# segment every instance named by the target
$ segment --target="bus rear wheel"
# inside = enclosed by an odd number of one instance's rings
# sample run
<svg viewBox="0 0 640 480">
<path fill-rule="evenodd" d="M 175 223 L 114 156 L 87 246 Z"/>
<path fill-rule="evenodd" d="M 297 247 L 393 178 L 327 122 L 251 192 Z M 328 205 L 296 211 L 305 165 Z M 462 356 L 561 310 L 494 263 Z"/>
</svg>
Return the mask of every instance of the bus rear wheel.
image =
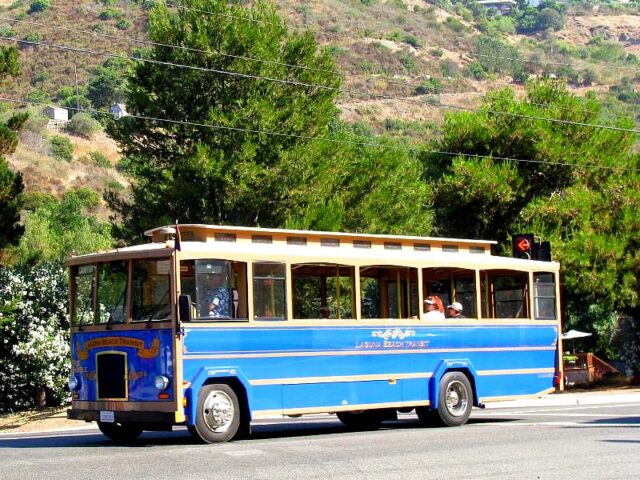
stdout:
<svg viewBox="0 0 640 480">
<path fill-rule="evenodd" d="M 216 443 L 229 441 L 237 434 L 240 426 L 241 412 L 239 400 L 233 388 L 226 384 L 212 384 L 201 387 L 198 397 L 198 402 L 196 414 L 195 425 L 188 430 L 204 443 Z"/>
<path fill-rule="evenodd" d="M 437 422 L 444 426 L 460 426 L 467 422 L 470 416 L 473 404 L 473 393 L 471 385 L 466 375 L 460 372 L 448 372 L 442 378 L 440 382 L 438 408 L 437 407 L 435 418 Z"/>
<path fill-rule="evenodd" d="M 123 443 L 133 442 L 135 440 L 142 434 L 143 428 L 135 424 L 127 423 L 107 423 L 98 421 L 98 427 L 103 434 L 110 439 L 116 442 Z"/>
<path fill-rule="evenodd" d="M 364 411 L 352 412 L 337 412 L 338 419 L 346 426 L 351 429 L 360 430 L 374 430 L 379 428 L 381 423 L 382 423 L 383 417 L 377 410 L 365 410 Z"/>
</svg>

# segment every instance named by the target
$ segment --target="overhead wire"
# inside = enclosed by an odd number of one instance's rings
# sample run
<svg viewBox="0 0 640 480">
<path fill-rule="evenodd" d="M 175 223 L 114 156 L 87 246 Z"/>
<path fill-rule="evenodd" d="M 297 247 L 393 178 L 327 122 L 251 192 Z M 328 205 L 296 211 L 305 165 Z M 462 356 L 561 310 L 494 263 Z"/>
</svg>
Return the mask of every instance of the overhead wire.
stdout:
<svg viewBox="0 0 640 480">
<path fill-rule="evenodd" d="M 298 65 L 246 56 L 230 54 L 214 50 L 207 50 L 184 46 L 135 38 L 120 34 L 116 35 L 106 33 L 42 23 L 21 19 L 0 16 L 0 20 L 5 21 L 21 23 L 54 30 L 91 35 L 121 41 L 153 46 L 176 49 L 197 53 L 210 55 L 214 54 L 219 56 L 272 65 L 331 74 L 341 78 L 347 76 L 364 78 L 368 81 L 374 81 L 378 79 L 361 74 L 340 72 L 335 70 L 316 68 L 302 65 Z M 380 77 L 385 83 L 417 89 L 425 86 L 386 77 Z M 469 55 L 498 59 L 539 63 L 544 63 L 513 58 L 492 56 L 468 52 Z M 526 103 L 548 109 L 549 105 L 532 102 Z M 223 16 L 251 21 L 250 17 L 242 17 L 230 15 Z M 599 112 L 587 110 L 580 110 L 585 113 L 596 114 Z M 455 94 L 460 92 L 434 92 L 434 94 L 447 93 Z M 487 95 L 478 94 L 479 98 L 491 98 Z M 217 12 L 200 11 L 216 16 Z M 555 107 L 556 110 L 570 110 L 564 107 Z M 563 63 L 556 63 L 560 65 L 571 65 Z M 430 79 L 430 76 L 425 76 L 424 79 Z M 188 11 L 188 7 L 180 7 Z M 358 92 L 363 95 L 365 92 Z"/>
<path fill-rule="evenodd" d="M 327 137 L 276 132 L 267 130 L 253 129 L 195 122 L 133 114 L 128 114 L 124 117 L 148 121 L 178 125 L 183 125 L 220 130 L 280 137 L 324 141 L 333 143 L 377 148 L 407 152 L 411 150 L 406 147 L 391 145 L 386 145 L 379 142 L 368 142 L 349 140 L 344 140 Z M 640 169 L 591 164 L 576 164 L 565 162 L 525 159 L 497 156 L 490 154 L 485 155 L 429 149 L 418 149 L 422 152 L 447 156 L 480 159 L 489 159 L 510 162 L 569 167 L 574 168 L 587 168 L 622 171 L 640 171 Z M 24 104 L 51 107 L 60 107 L 52 103 L 39 102 L 26 99 L 17 99 L 0 96 L 0 101 L 18 104 Z M 73 107 L 62 107 L 72 111 L 83 112 L 106 116 L 112 116 L 110 112 L 92 109 L 84 109 Z"/>
<path fill-rule="evenodd" d="M 359 74 L 347 73 L 340 72 L 335 70 L 323 69 L 274 61 L 239 55 L 229 54 L 214 50 L 210 51 L 191 47 L 135 38 L 124 35 L 116 35 L 75 28 L 66 27 L 21 19 L 16 19 L 0 16 L 0 21 L 16 22 L 43 28 L 50 28 L 54 30 L 74 33 L 78 33 L 121 41 L 150 46 L 155 46 L 180 50 L 207 55 L 218 55 L 223 57 L 243 60 L 266 64 L 330 74 L 343 78 L 344 76 L 365 78 L 368 80 L 379 80 Z M 420 84 L 415 84 L 398 80 L 386 78 L 381 78 L 382 81 L 395 85 L 399 85 L 414 89 L 424 86 Z M 528 104 L 547 108 L 548 105 L 532 102 L 528 102 Z M 479 98 L 489 98 L 489 95 L 479 94 Z M 582 112 L 596 114 L 597 112 L 586 110 Z M 440 93 L 459 93 L 457 92 L 437 92 Z M 566 109 L 563 107 L 557 107 L 561 110 Z"/>
<path fill-rule="evenodd" d="M 485 108 L 480 109 L 426 100 L 365 92 L 346 89 L 330 86 L 276 78 L 198 66 L 188 65 L 165 61 L 144 58 L 107 52 L 42 42 L 34 40 L 21 40 L 5 36 L 0 36 L 0 40 L 4 40 L 19 43 L 60 49 L 66 51 L 71 51 L 93 55 L 98 55 L 154 64 L 158 65 L 226 75 L 231 77 L 266 81 L 302 87 L 314 88 L 352 95 L 362 96 L 380 99 L 395 100 L 432 106 L 438 108 L 448 108 L 456 110 L 485 113 L 554 123 L 624 132 L 636 134 L 640 134 L 640 130 L 620 127 L 567 120 L 508 112 Z"/>
<path fill-rule="evenodd" d="M 189 7 L 185 6 L 179 2 L 165 1 L 166 6 L 188 11 L 193 11 L 213 16 L 218 16 L 241 20 L 268 25 L 279 26 L 278 24 L 248 17 L 226 14 L 219 12 L 215 12 Z M 542 64 L 540 65 L 548 64 L 573 67 L 573 64 L 562 62 L 551 62 L 553 61 L 544 62 L 536 60 L 526 60 L 526 59 L 495 56 L 479 53 L 474 55 L 488 58 L 515 61 L 526 63 Z M 338 35 L 327 32 L 316 32 L 326 36 L 337 38 L 343 38 Z M 613 69 L 626 69 L 626 67 L 608 65 Z"/>
</svg>

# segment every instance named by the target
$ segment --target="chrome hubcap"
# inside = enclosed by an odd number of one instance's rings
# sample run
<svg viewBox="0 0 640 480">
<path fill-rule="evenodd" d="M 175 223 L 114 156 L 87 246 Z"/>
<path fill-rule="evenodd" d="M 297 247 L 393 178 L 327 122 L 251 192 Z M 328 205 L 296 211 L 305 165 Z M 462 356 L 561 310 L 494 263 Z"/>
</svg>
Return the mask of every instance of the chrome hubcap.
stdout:
<svg viewBox="0 0 640 480">
<path fill-rule="evenodd" d="M 452 415 L 457 417 L 464 415 L 467 409 L 469 398 L 465 387 L 460 381 L 454 381 L 449 383 L 447 387 L 445 401 L 448 412 Z"/>
<path fill-rule="evenodd" d="M 204 421 L 209 429 L 215 432 L 224 432 L 229 429 L 235 415 L 235 411 L 233 403 L 230 397 L 224 391 L 211 391 L 203 403 L 202 412 Z"/>
</svg>

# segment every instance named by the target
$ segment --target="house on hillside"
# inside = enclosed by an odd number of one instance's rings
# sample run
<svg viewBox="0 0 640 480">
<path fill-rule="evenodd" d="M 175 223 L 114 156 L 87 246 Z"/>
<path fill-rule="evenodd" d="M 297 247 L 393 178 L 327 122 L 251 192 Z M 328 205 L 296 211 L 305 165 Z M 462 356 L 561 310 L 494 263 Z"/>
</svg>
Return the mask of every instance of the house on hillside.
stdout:
<svg viewBox="0 0 640 480">
<path fill-rule="evenodd" d="M 478 0 L 477 3 L 483 6 L 488 9 L 496 9 L 499 14 L 507 13 L 517 6 L 517 2 L 514 0 Z"/>
<path fill-rule="evenodd" d="M 46 117 L 49 118 L 51 122 L 57 123 L 61 123 L 68 122 L 69 118 L 69 113 L 67 109 L 61 107 L 47 106 L 43 112 Z"/>
<path fill-rule="evenodd" d="M 116 103 L 110 106 L 109 112 L 113 115 L 114 119 L 118 120 L 128 115 L 126 109 L 125 105 L 120 103 Z"/>
</svg>

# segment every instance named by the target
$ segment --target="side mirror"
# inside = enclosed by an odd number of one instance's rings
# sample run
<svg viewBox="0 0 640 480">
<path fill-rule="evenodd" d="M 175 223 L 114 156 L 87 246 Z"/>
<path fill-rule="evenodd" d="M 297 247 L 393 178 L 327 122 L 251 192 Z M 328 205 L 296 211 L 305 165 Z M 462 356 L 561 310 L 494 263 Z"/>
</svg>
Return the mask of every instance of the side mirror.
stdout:
<svg viewBox="0 0 640 480">
<path fill-rule="evenodd" d="M 180 295 L 178 301 L 178 307 L 179 317 L 180 321 L 185 322 L 190 322 L 192 319 L 192 315 L 191 306 L 192 304 L 190 295 Z"/>
</svg>

